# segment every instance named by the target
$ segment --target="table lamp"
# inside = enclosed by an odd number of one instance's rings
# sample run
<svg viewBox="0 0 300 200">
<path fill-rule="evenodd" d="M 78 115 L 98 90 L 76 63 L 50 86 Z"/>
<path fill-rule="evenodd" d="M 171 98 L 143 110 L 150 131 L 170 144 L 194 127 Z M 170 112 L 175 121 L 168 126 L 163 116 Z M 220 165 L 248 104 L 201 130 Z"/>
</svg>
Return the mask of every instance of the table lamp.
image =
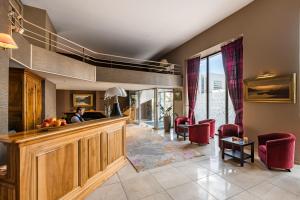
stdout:
<svg viewBox="0 0 300 200">
<path fill-rule="evenodd" d="M 114 102 L 111 114 L 111 116 L 122 116 L 122 114 L 118 100 L 118 97 L 126 97 L 127 95 L 126 91 L 122 88 L 118 87 L 114 87 L 106 90 L 105 94 L 105 98 L 103 99 L 109 99 L 113 97 L 114 97 Z"/>
</svg>

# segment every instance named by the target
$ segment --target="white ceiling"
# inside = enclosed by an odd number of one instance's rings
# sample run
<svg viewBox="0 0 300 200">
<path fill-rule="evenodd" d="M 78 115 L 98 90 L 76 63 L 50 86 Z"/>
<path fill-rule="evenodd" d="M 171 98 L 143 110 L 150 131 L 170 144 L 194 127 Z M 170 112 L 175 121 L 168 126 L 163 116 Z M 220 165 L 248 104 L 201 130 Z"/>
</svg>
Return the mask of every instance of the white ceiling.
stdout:
<svg viewBox="0 0 300 200">
<path fill-rule="evenodd" d="M 254 0 L 150 0 L 58 0 L 22 0 L 22 3 L 47 10 L 50 17 L 59 34 L 68 38 L 87 47 L 100 52 L 145 59 L 161 56 L 182 44 L 253 1 Z"/>
</svg>

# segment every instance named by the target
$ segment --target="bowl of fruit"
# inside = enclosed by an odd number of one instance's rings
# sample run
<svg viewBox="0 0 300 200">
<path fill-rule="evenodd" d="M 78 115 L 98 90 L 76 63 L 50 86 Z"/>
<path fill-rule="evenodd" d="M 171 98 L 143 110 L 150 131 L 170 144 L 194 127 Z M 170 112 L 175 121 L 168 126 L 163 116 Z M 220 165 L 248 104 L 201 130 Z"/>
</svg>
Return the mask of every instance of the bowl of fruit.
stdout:
<svg viewBox="0 0 300 200">
<path fill-rule="evenodd" d="M 54 118 L 48 118 L 43 120 L 42 124 L 38 125 L 37 126 L 38 129 L 45 130 L 50 130 L 54 129 L 64 126 L 68 125 L 67 124 L 67 123 L 65 119 L 57 119 L 53 117 Z"/>
</svg>

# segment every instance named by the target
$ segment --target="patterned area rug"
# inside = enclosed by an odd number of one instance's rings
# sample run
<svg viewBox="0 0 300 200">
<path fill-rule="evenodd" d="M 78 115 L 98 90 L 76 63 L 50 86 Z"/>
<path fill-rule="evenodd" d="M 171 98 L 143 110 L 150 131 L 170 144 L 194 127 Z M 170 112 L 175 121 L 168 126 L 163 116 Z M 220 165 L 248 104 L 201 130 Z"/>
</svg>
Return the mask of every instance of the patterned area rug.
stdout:
<svg viewBox="0 0 300 200">
<path fill-rule="evenodd" d="M 138 172 L 162 166 L 171 163 L 175 162 L 182 161 L 196 157 L 200 157 L 205 155 L 202 148 L 197 144 L 190 144 L 189 140 L 183 141 L 183 139 L 177 140 L 175 134 L 164 134 L 163 130 L 159 131 L 155 131 L 151 128 L 147 127 L 142 127 L 133 125 L 129 125 L 127 129 L 127 156 L 129 160 Z"/>
</svg>

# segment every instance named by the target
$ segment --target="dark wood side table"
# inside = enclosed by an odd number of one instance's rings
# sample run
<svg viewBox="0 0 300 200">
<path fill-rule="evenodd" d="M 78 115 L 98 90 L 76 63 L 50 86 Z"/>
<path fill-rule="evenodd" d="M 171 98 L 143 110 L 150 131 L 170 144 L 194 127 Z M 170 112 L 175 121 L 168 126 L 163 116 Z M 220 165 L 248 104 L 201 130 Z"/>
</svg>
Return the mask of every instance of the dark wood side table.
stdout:
<svg viewBox="0 0 300 200">
<path fill-rule="evenodd" d="M 183 130 L 183 132 L 177 133 L 177 138 L 178 140 L 179 136 L 183 136 L 185 142 L 187 136 L 188 138 L 189 135 L 188 130 L 190 125 L 186 124 L 180 124 L 177 126 Z"/>
<path fill-rule="evenodd" d="M 245 160 L 251 158 L 251 161 L 253 164 L 254 160 L 254 141 L 249 140 L 249 141 L 246 142 L 242 139 L 238 140 L 234 140 L 235 137 L 229 137 L 221 139 L 222 145 L 222 158 L 224 161 L 224 156 L 226 155 L 231 157 L 234 158 L 239 159 L 241 167 L 245 166 L 244 165 Z M 244 147 L 246 147 L 247 146 L 251 146 L 251 154 L 248 154 L 244 152 Z M 230 144 L 232 147 L 232 149 L 229 149 L 225 150 L 225 144 Z"/>
</svg>

